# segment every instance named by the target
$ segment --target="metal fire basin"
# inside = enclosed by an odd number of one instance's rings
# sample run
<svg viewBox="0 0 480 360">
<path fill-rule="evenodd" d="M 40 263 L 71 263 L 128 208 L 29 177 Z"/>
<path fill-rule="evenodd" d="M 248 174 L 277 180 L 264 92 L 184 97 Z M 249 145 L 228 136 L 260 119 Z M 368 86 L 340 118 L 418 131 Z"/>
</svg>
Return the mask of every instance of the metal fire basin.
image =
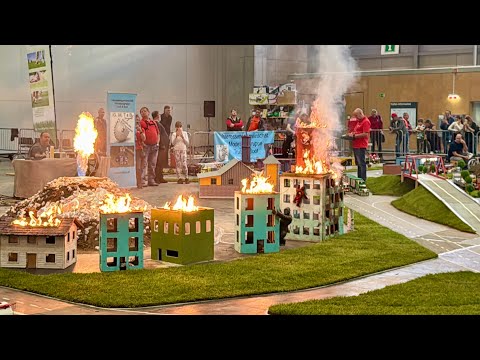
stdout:
<svg viewBox="0 0 480 360">
<path fill-rule="evenodd" d="M 154 209 L 151 210 L 151 259 L 164 261 L 183 265 L 200 262 L 209 261 L 214 259 L 214 208 L 199 207 L 198 211 L 186 212 L 180 210 Z"/>
<path fill-rule="evenodd" d="M 279 252 L 280 248 L 280 221 L 272 212 L 273 208 L 280 209 L 280 196 L 278 192 L 267 194 L 248 194 L 237 191 L 235 193 L 235 229 L 236 235 L 234 248 L 238 253 L 266 253 Z"/>
<path fill-rule="evenodd" d="M 143 212 L 131 212 L 129 213 L 122 213 L 100 214 L 100 270 L 104 272 L 111 271 L 138 269 L 143 269 L 144 233 Z"/>
<path fill-rule="evenodd" d="M 341 184 L 336 185 L 335 181 L 330 173 L 324 174 L 299 174 L 288 172 L 280 174 L 280 197 L 281 208 L 283 212 L 287 207 L 291 208 L 292 222 L 289 226 L 289 232 L 286 237 L 287 240 L 296 240 L 318 242 L 333 236 L 343 234 L 344 232 L 344 202 L 343 204 L 344 193 Z M 305 186 L 305 192 L 308 199 L 302 199 L 300 206 L 296 206 L 295 199 L 298 185 L 301 187 Z"/>
</svg>

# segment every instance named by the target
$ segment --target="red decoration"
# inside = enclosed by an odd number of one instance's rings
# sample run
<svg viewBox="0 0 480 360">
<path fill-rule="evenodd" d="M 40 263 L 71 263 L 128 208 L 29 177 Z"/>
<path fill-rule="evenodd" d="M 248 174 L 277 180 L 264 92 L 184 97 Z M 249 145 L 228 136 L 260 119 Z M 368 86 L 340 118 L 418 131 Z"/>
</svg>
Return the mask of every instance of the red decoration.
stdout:
<svg viewBox="0 0 480 360">
<path fill-rule="evenodd" d="M 299 208 L 303 199 L 308 199 L 305 192 L 305 186 L 304 186 L 300 188 L 300 185 L 297 185 L 296 195 L 294 201 Z"/>
</svg>

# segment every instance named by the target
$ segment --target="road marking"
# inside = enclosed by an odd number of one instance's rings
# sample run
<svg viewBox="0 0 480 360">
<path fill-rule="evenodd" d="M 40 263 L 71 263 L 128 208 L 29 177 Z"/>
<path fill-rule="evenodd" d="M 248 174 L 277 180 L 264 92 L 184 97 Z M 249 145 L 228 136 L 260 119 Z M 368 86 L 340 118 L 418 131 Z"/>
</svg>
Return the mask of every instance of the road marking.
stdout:
<svg viewBox="0 0 480 360">
<path fill-rule="evenodd" d="M 52 311 L 52 309 L 47 308 L 43 308 L 48 311 Z"/>
<path fill-rule="evenodd" d="M 9 300 L 11 299 L 4 297 L 3 298 L 3 299 L 8 301 Z"/>
<path fill-rule="evenodd" d="M 395 216 L 380 208 L 374 205 L 385 203 L 390 204 L 390 202 L 384 200 L 371 203 L 366 202 L 356 198 L 350 195 L 346 196 L 350 199 L 352 199 L 371 207 L 388 215 L 393 218 L 404 222 L 408 224 L 408 227 L 404 228 L 387 220 L 388 223 L 392 225 L 391 229 L 397 228 L 401 230 L 400 233 L 410 233 L 416 236 L 410 237 L 414 239 L 420 236 L 424 236 L 430 234 L 440 239 L 445 242 L 453 245 L 462 249 L 465 247 L 455 242 L 449 240 L 434 232 L 422 235 L 417 235 L 408 229 L 414 227 L 423 230 L 423 227 L 417 225 L 401 218 Z M 363 208 L 361 209 L 368 214 L 372 214 L 374 218 L 382 218 L 370 211 Z M 422 240 L 435 244 L 429 239 L 422 238 Z M 439 246 L 447 252 L 449 251 L 446 247 Z M 354 204 L 350 204 L 352 205 L 358 208 L 358 205 Z M 356 210 L 361 213 L 363 212 Z M 448 229 L 448 227 L 445 228 Z"/>
<path fill-rule="evenodd" d="M 17 300 L 16 303 L 24 304 L 24 302 Z"/>
<path fill-rule="evenodd" d="M 456 263 L 447 259 L 446 259 L 442 256 L 441 259 L 445 261 L 449 262 L 458 266 L 463 267 L 473 272 L 479 272 L 479 270 L 470 268 L 471 267 L 465 266 L 466 265 Z M 444 255 L 442 254 L 441 254 L 440 255 Z"/>
<path fill-rule="evenodd" d="M 33 307 L 40 308 L 40 307 L 34 304 L 28 304 Z"/>
<path fill-rule="evenodd" d="M 426 182 L 430 182 L 444 192 L 453 199 L 459 204 L 468 212 L 480 223 L 480 219 L 469 209 L 460 201 L 455 197 L 451 194 L 441 187 L 440 187 L 436 181 L 430 180 L 423 180 Z M 456 215 L 458 216 L 457 212 L 451 211 Z M 456 191 L 460 191 L 458 190 L 455 188 Z M 425 186 L 424 184 L 421 185 Z M 470 224 L 467 225 L 471 226 Z"/>
</svg>

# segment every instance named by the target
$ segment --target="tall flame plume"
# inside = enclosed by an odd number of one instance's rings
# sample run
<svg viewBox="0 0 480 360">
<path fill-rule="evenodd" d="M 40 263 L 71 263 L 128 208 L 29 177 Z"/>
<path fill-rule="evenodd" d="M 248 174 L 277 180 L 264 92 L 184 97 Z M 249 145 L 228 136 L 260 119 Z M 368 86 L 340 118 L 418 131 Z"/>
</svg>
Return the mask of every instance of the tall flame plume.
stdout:
<svg viewBox="0 0 480 360">
<path fill-rule="evenodd" d="M 75 131 L 75 135 L 73 140 L 73 144 L 74 148 L 77 153 L 77 163 L 79 171 L 79 175 L 84 176 L 86 172 L 88 164 L 88 159 L 90 155 L 94 153 L 94 146 L 98 133 L 94 125 L 94 118 L 89 112 L 83 112 L 79 117 Z"/>
</svg>

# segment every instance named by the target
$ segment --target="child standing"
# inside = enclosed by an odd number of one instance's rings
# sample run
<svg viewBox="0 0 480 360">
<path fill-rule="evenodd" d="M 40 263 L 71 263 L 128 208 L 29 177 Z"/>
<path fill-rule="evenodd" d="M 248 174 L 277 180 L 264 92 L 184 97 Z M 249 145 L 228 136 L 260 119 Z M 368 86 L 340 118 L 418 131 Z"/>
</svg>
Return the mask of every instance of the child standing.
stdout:
<svg viewBox="0 0 480 360">
<path fill-rule="evenodd" d="M 188 135 L 182 128 L 182 124 L 179 120 L 175 124 L 175 131 L 170 134 L 170 141 L 172 145 L 176 163 L 176 172 L 178 179 L 177 184 L 188 184 L 189 182 L 188 176 L 187 157 L 187 150 L 189 143 Z M 184 179 L 182 179 L 182 172 L 184 175 Z"/>
<path fill-rule="evenodd" d="M 415 131 L 417 140 L 417 154 L 421 154 L 425 153 L 425 126 L 422 118 L 421 118 L 417 120 L 417 125 L 414 131 Z"/>
</svg>

